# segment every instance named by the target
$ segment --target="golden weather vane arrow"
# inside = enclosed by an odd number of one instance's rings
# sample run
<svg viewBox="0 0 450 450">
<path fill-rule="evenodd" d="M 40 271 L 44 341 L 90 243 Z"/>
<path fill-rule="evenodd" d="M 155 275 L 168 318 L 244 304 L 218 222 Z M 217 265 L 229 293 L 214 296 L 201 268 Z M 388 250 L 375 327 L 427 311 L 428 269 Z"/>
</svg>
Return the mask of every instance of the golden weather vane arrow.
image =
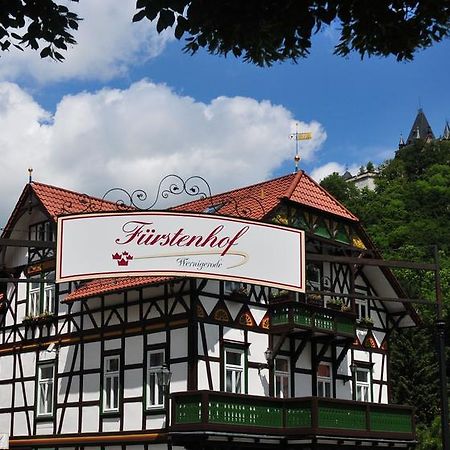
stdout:
<svg viewBox="0 0 450 450">
<path fill-rule="evenodd" d="M 298 170 L 298 165 L 301 158 L 300 159 L 299 152 L 299 141 L 308 140 L 312 139 L 312 132 L 299 132 L 298 129 L 298 123 L 296 123 L 296 131 L 289 136 L 291 140 L 295 140 L 296 144 L 296 153 L 294 158 L 295 164 L 295 174 Z"/>
</svg>

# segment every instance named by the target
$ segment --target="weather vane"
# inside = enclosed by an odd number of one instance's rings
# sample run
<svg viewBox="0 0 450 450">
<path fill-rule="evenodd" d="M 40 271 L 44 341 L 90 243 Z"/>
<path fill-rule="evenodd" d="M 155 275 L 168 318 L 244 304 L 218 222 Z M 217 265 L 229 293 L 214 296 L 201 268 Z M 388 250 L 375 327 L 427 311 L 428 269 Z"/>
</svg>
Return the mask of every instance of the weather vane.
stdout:
<svg viewBox="0 0 450 450">
<path fill-rule="evenodd" d="M 298 168 L 299 162 L 301 158 L 299 154 L 299 141 L 312 139 L 312 132 L 299 132 L 298 129 L 298 121 L 296 124 L 296 131 L 289 136 L 291 140 L 295 140 L 296 144 L 296 151 L 294 159 L 295 165 L 295 174 L 298 170 Z"/>
</svg>

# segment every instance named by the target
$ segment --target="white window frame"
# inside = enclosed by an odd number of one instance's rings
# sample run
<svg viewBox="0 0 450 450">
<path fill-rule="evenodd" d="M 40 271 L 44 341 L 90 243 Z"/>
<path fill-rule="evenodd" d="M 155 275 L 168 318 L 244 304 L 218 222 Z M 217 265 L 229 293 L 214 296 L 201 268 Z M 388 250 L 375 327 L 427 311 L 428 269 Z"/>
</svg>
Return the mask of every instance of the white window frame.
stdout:
<svg viewBox="0 0 450 450">
<path fill-rule="evenodd" d="M 50 271 L 48 272 L 44 272 L 30 277 L 30 279 L 37 281 L 37 287 L 33 287 L 33 283 L 29 283 L 28 296 L 28 314 L 32 316 L 37 316 L 40 314 L 47 313 L 51 314 L 54 313 L 55 301 L 55 282 L 45 282 L 49 278 L 55 279 L 55 271 Z"/>
<path fill-rule="evenodd" d="M 161 372 L 162 365 L 165 361 L 165 349 L 156 349 L 152 350 L 147 350 L 147 361 L 146 384 L 146 409 L 150 410 L 153 409 L 159 409 L 165 407 L 165 396 L 163 391 L 161 387 L 158 382 L 158 372 Z M 151 366 L 151 354 L 160 354 L 162 362 L 160 365 Z M 153 403 L 151 392 L 153 388 Z"/>
<path fill-rule="evenodd" d="M 120 355 L 109 355 L 104 357 L 103 376 L 103 398 L 102 411 L 105 413 L 109 413 L 118 412 L 120 407 L 120 378 L 121 360 Z M 117 360 L 117 370 L 108 370 L 108 363 L 113 360 Z M 111 380 L 109 384 L 110 386 L 110 405 L 107 404 L 108 396 L 107 388 L 108 384 L 108 380 Z M 117 384 L 114 383 L 114 380 L 117 380 Z M 114 403 L 118 404 L 115 408 Z"/>
<path fill-rule="evenodd" d="M 369 308 L 368 301 L 364 299 L 355 299 L 355 302 L 357 317 L 359 319 L 369 318 Z M 362 312 L 365 310 L 365 313 Z"/>
<path fill-rule="evenodd" d="M 371 378 L 372 374 L 370 369 L 361 367 L 357 367 L 354 374 L 355 380 L 355 400 L 362 402 L 372 402 L 371 393 L 372 389 L 371 388 Z M 358 380 L 358 372 L 367 374 L 367 381 L 362 381 Z"/>
<path fill-rule="evenodd" d="M 274 363 L 275 389 L 275 397 L 280 398 L 290 398 L 290 358 L 283 356 L 276 356 Z M 287 371 L 283 371 L 277 368 L 277 360 L 282 360 L 287 362 Z M 287 393 L 283 389 L 284 383 L 287 379 Z"/>
<path fill-rule="evenodd" d="M 245 349 L 241 349 L 232 347 L 225 347 L 224 354 L 224 388 L 225 392 L 241 394 L 245 393 L 246 373 L 245 364 L 246 353 Z M 241 359 L 241 365 L 232 364 L 227 361 L 227 353 L 235 353 L 240 355 Z M 231 375 L 231 388 L 229 388 L 227 381 L 227 376 L 229 372 Z M 238 390 L 238 374 L 240 374 L 240 390 Z"/>
<path fill-rule="evenodd" d="M 317 369 L 317 397 L 332 398 L 333 396 L 333 385 L 332 370 L 332 366 L 330 363 L 326 362 L 320 362 Z M 326 377 L 320 376 L 318 374 L 319 368 L 321 365 L 324 366 L 328 366 L 330 370 L 330 377 Z M 329 395 L 327 395 L 327 391 L 326 387 L 329 386 Z M 320 386 L 322 386 L 322 396 L 320 393 Z"/>
<path fill-rule="evenodd" d="M 37 417 L 52 417 L 54 412 L 54 400 L 55 392 L 54 394 L 55 376 L 55 363 L 53 362 L 42 364 L 41 362 L 37 367 L 38 375 L 37 398 L 37 406 L 36 411 Z M 50 368 L 52 369 L 52 376 L 44 378 L 42 374 L 43 369 Z M 43 409 L 41 409 L 41 405 L 44 405 Z"/>
</svg>

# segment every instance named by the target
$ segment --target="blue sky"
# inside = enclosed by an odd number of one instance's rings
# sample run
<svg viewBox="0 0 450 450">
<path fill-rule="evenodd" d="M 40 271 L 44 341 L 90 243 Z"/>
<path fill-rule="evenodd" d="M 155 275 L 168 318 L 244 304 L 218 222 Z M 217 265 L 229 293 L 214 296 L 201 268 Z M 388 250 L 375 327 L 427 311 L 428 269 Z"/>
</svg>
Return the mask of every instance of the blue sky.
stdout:
<svg viewBox="0 0 450 450">
<path fill-rule="evenodd" d="M 258 68 L 235 59 L 212 56 L 201 51 L 193 57 L 181 52 L 182 44 L 173 40 L 169 33 L 159 37 L 148 23 L 130 24 L 134 1 L 80 0 L 79 11 L 84 18 L 78 37 L 79 45 L 67 54 L 67 61 L 62 64 L 40 59 L 30 52 L 1 55 L 0 64 L 0 136 L 1 186 L 7 200 L 0 205 L 0 227 L 26 181 L 26 167 L 33 166 L 35 178 L 41 181 L 100 195 L 112 186 L 149 187 L 167 173 L 177 172 L 186 176 L 199 174 L 207 178 L 215 191 L 291 172 L 293 168 L 294 143 L 288 137 L 296 121 L 300 122 L 302 130 L 313 130 L 314 139 L 301 148 L 301 167 L 318 179 L 334 170 L 355 169 L 370 160 L 378 164 L 393 155 L 401 132 L 406 136 L 421 104 L 435 133 L 441 135 L 446 119 L 450 119 L 450 94 L 448 84 L 450 41 L 446 41 L 417 54 L 413 62 L 399 63 L 392 59 L 371 58 L 363 61 L 355 54 L 346 59 L 331 55 L 337 32 L 325 32 L 315 38 L 310 57 L 295 64 L 285 63 L 268 68 Z"/>
</svg>

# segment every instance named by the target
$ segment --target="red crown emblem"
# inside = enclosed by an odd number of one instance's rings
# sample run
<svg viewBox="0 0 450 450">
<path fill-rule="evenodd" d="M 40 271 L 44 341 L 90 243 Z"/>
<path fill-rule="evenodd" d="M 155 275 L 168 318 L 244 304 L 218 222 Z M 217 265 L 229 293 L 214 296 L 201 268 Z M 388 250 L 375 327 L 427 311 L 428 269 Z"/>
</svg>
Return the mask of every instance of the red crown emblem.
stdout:
<svg viewBox="0 0 450 450">
<path fill-rule="evenodd" d="M 125 251 L 121 253 L 116 253 L 112 255 L 112 259 L 117 261 L 118 266 L 128 266 L 129 261 L 132 260 L 133 260 L 133 255 L 130 254 L 126 251 Z"/>
</svg>

